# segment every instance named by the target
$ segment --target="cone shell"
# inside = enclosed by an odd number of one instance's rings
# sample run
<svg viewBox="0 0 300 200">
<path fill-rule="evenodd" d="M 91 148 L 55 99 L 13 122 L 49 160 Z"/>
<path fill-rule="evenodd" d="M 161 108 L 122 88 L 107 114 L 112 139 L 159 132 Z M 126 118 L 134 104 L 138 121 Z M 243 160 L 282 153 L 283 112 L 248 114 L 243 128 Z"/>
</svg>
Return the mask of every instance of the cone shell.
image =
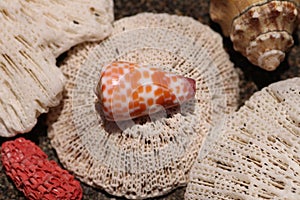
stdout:
<svg viewBox="0 0 300 200">
<path fill-rule="evenodd" d="M 87 43 L 74 48 L 61 68 L 67 78 L 66 89 L 61 107 L 49 113 L 49 123 L 49 136 L 62 164 L 82 181 L 89 185 L 103 189 L 109 193 L 117 196 L 138 199 L 162 195 L 177 187 L 187 183 L 189 170 L 197 155 L 198 150 L 213 124 L 219 124 L 225 114 L 234 111 L 237 105 L 238 87 L 238 77 L 228 56 L 222 47 L 222 40 L 219 34 L 213 32 L 210 28 L 191 18 L 162 14 L 143 13 L 138 15 L 121 19 L 115 22 L 112 35 L 100 43 Z M 139 117 L 132 120 L 114 122 L 106 120 L 95 92 L 103 66 L 116 61 L 135 63 L 142 66 L 147 65 L 166 72 L 188 77 L 196 81 L 195 98 L 179 106 L 149 116 Z"/>
<path fill-rule="evenodd" d="M 243 54 L 251 63 L 269 71 L 275 70 L 283 60 L 287 51 L 291 48 L 294 43 L 292 34 L 297 25 L 299 0 L 289 1 L 260 1 L 256 0 L 252 1 L 247 1 L 225 0 L 226 1 L 211 0 L 210 13 L 212 20 L 220 24 L 223 32 L 225 36 L 230 36 L 235 50 Z"/>
<path fill-rule="evenodd" d="M 127 62 L 117 61 L 103 67 L 100 77 L 99 83 L 97 84 L 96 93 L 100 101 L 106 119 L 116 121 L 132 119 L 138 117 L 151 114 L 160 111 L 162 107 L 167 108 L 173 107 L 181 104 L 191 99 L 195 94 L 195 81 L 192 79 L 177 75 L 172 73 L 168 73 L 159 69 L 150 66 Z"/>
<path fill-rule="evenodd" d="M 246 200 L 261 199 L 284 199 L 295 200 L 299 199 L 300 193 L 300 181 L 299 177 L 300 169 L 300 151 L 299 147 L 300 139 L 300 78 L 294 78 L 274 83 L 258 92 L 251 97 L 240 110 L 230 115 L 224 127 L 218 130 L 219 137 L 214 138 L 214 141 L 206 144 L 210 149 L 209 153 L 204 157 L 200 155 L 191 170 L 189 183 L 186 191 L 185 198 L 190 200 L 197 199 L 242 199 Z"/>
</svg>

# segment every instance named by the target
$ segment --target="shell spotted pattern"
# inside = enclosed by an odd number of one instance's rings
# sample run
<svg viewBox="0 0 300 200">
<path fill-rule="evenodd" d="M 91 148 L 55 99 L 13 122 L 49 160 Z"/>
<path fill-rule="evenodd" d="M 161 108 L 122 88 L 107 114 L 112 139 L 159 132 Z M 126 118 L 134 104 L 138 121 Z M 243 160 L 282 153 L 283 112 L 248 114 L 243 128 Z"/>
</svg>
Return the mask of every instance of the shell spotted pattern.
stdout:
<svg viewBox="0 0 300 200">
<path fill-rule="evenodd" d="M 104 114 L 107 119 L 116 121 L 130 119 L 160 111 L 162 107 L 169 108 L 180 104 L 192 98 L 195 94 L 195 81 L 192 79 L 177 75 L 172 73 L 168 73 L 151 66 L 141 65 L 128 62 L 116 61 L 104 67 L 101 73 L 100 80 L 96 89 L 96 94 L 101 101 Z"/>
</svg>

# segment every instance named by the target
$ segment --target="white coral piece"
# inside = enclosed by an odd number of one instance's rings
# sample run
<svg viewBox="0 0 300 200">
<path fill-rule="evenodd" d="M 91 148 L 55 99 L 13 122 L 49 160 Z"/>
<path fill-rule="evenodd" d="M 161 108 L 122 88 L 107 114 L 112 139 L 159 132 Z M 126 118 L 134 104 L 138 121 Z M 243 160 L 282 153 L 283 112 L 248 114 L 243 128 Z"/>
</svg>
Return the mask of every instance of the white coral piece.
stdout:
<svg viewBox="0 0 300 200">
<path fill-rule="evenodd" d="M 62 73 L 56 66 L 56 62 L 55 58 L 74 45 L 89 40 L 100 40 L 106 37 L 110 34 L 112 28 L 111 23 L 113 20 L 113 4 L 111 0 L 74 1 L 68 0 L 55 0 L 51 1 L 45 0 L 40 0 L 36 1 L 32 0 L 27 1 L 19 0 L 2 0 L 0 3 L 0 24 L 1 28 L 0 37 L 0 129 L 0 136 L 10 137 L 18 133 L 29 132 L 36 123 L 36 119 L 40 114 L 48 111 L 48 107 L 56 106 L 59 102 L 64 83 L 64 78 Z"/>
<path fill-rule="evenodd" d="M 62 67 L 63 72 L 68 78 L 63 103 L 60 108 L 53 110 L 49 116 L 50 126 L 48 131 L 52 146 L 55 148 L 62 164 L 82 181 L 90 185 L 101 188 L 112 194 L 129 198 L 144 198 L 162 195 L 179 186 L 187 183 L 189 170 L 196 157 L 203 140 L 209 132 L 212 125 L 220 125 L 222 116 L 226 113 L 232 112 L 237 107 L 238 85 L 238 77 L 228 56 L 222 47 L 222 38 L 208 27 L 188 17 L 182 17 L 165 14 L 158 14 L 144 13 L 114 22 L 113 34 L 101 43 L 85 44 L 73 49 Z M 117 60 L 147 64 L 188 77 L 195 79 L 197 91 L 194 100 L 176 109 L 167 110 L 164 116 L 151 115 L 120 123 L 115 123 L 104 120 L 94 90 L 99 80 L 101 70 L 104 65 Z"/>
<path fill-rule="evenodd" d="M 300 169 L 300 103 L 300 78 L 294 78 L 274 83 L 258 92 L 251 97 L 240 110 L 231 114 L 222 130 L 219 130 L 219 137 L 215 139 L 215 143 L 210 143 L 211 151 L 205 156 L 199 157 L 191 169 L 190 177 L 190 181 L 185 195 L 186 199 L 257 199 L 299 199 L 300 193 L 300 181 L 299 177 Z"/>
</svg>

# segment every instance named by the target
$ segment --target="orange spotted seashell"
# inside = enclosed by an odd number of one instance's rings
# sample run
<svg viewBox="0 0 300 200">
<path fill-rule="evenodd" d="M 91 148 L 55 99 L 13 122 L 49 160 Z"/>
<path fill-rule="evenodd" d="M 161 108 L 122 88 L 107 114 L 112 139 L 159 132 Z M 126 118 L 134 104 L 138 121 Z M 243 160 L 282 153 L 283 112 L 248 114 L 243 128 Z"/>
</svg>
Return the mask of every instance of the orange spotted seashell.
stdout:
<svg viewBox="0 0 300 200">
<path fill-rule="evenodd" d="M 150 66 L 127 62 L 117 61 L 103 67 L 100 77 L 100 80 L 96 89 L 96 94 L 101 102 L 103 112 L 107 120 L 114 121 L 118 121 L 131 119 L 142 116 L 151 114 L 159 111 L 163 108 L 168 108 L 179 105 L 189 100 L 194 97 L 196 89 L 195 80 L 171 73 L 166 72 Z"/>
</svg>

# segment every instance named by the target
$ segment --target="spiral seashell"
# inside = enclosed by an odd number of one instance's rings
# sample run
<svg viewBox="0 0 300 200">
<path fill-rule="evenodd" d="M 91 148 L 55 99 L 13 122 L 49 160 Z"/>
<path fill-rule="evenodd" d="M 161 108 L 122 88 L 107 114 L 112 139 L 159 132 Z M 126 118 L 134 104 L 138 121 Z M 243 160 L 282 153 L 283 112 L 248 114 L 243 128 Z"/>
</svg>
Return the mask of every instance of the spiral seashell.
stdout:
<svg viewBox="0 0 300 200">
<path fill-rule="evenodd" d="M 212 0 L 210 6 L 210 15 L 213 21 L 219 23 L 225 36 L 230 36 L 235 50 L 243 54 L 251 63 L 269 71 L 275 70 L 284 59 L 287 51 L 293 46 L 294 42 L 292 34 L 297 24 L 299 0 L 287 1 L 272 1 L 260 0 L 242 1 L 230 0 L 222 1 Z"/>
<path fill-rule="evenodd" d="M 163 108 L 169 108 L 180 105 L 195 96 L 196 88 L 196 83 L 194 79 L 188 78 L 158 69 L 150 65 L 141 65 L 134 63 L 120 61 L 116 61 L 103 67 L 101 72 L 100 79 L 95 92 L 99 99 L 103 109 L 104 114 L 107 120 L 117 121 L 126 120 L 158 112 Z"/>
</svg>

